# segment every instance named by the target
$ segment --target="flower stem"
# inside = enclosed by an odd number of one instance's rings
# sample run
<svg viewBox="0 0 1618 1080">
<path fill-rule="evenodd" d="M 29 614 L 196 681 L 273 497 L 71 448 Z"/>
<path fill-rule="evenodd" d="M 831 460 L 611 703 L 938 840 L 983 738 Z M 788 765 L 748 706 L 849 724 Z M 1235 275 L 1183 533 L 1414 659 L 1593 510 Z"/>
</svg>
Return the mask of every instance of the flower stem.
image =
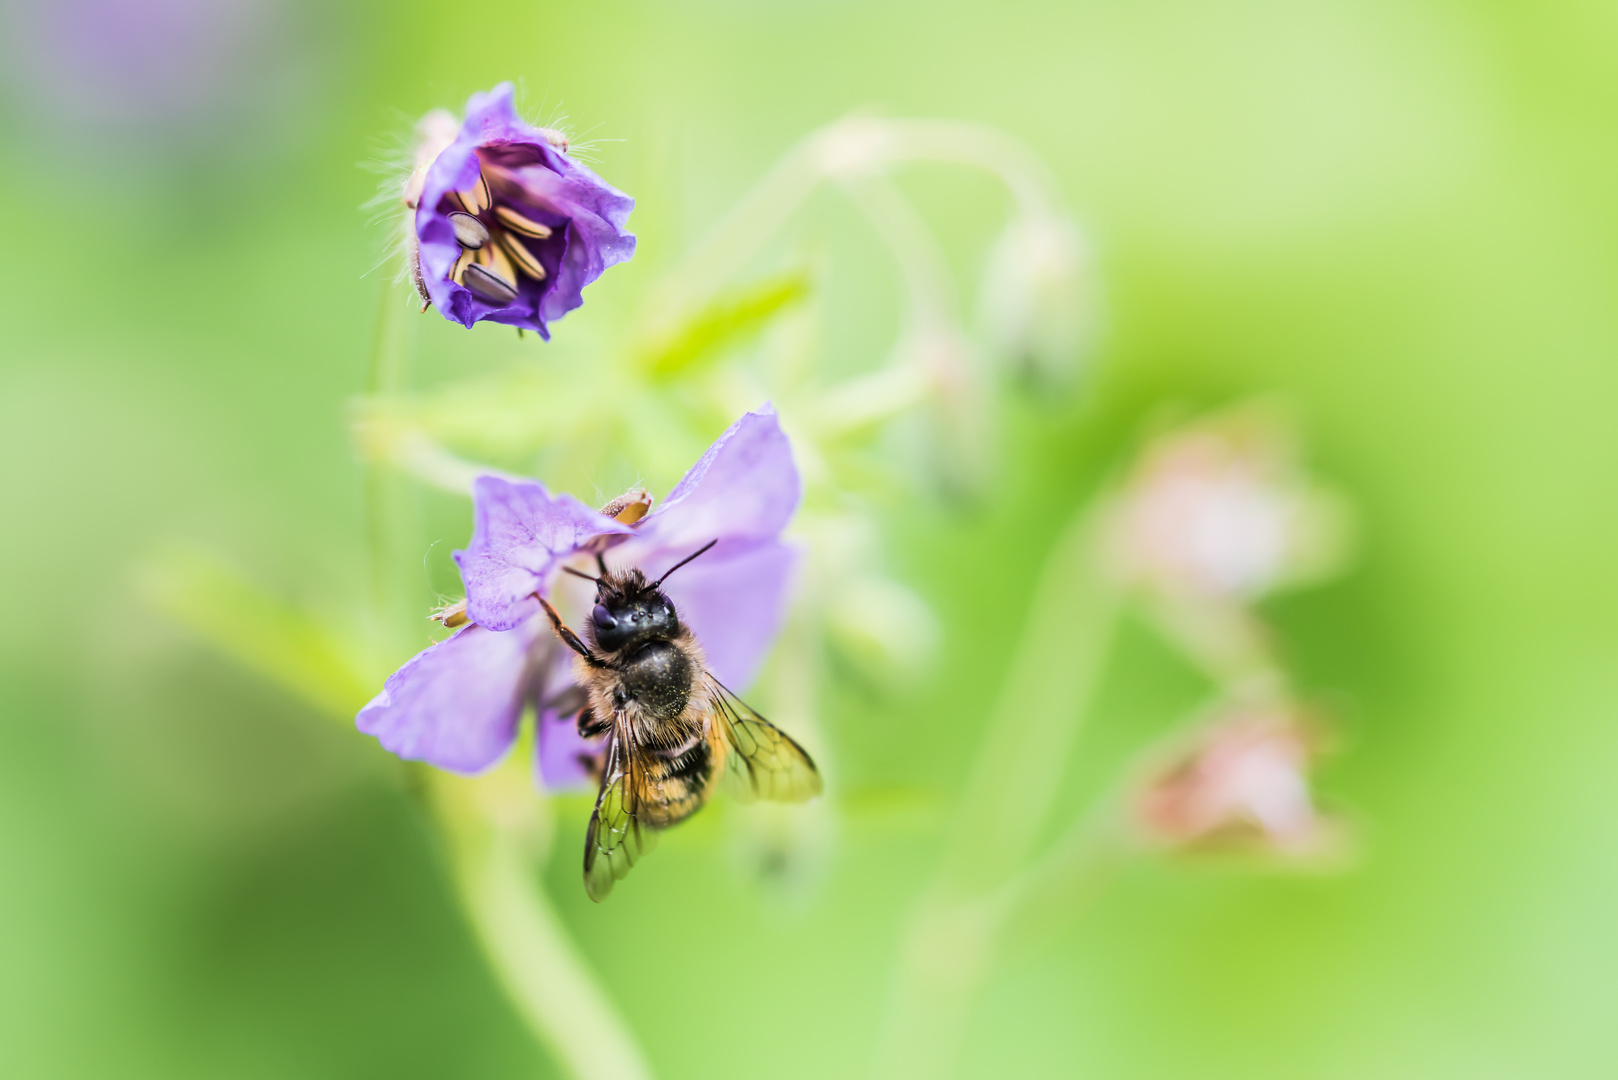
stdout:
<svg viewBox="0 0 1618 1080">
<path fill-rule="evenodd" d="M 893 254 L 905 285 L 909 304 L 909 321 L 912 334 L 931 332 L 938 326 L 952 324 L 955 305 L 948 263 L 934 236 L 914 208 L 893 183 L 883 176 L 873 175 L 846 182 L 845 188 Z"/>
<path fill-rule="evenodd" d="M 1109 651 L 1122 594 L 1104 567 L 1101 555 L 1101 514 L 1087 510 L 1078 515 L 1059 538 L 1042 571 L 1014 658 L 957 812 L 951 843 L 946 848 L 938 884 L 945 894 L 980 894 L 998 887 L 1028 859 L 1045 824 L 1070 753 Z"/>
<path fill-rule="evenodd" d="M 948 1077 L 953 1069 L 973 1001 L 991 969 L 1006 926 L 1018 922 L 1031 901 L 1047 902 L 1046 889 L 1086 886 L 1095 878 L 1092 866 L 1111 845 L 1093 842 L 1090 830 L 1074 829 L 1030 866 L 1071 750 L 1109 651 L 1122 597 L 1100 560 L 1101 516 L 1087 509 L 1076 516 L 1049 555 L 1037 585 L 1018 648 L 962 799 L 936 878 L 920 902 L 901 946 L 885 1026 L 880 1036 L 873 1076 Z"/>
<path fill-rule="evenodd" d="M 405 513 L 404 496 L 397 481 L 380 464 L 370 460 L 364 467 L 364 512 L 372 611 L 378 640 L 384 653 L 402 625 L 402 605 L 409 599 L 410 591 L 401 587 L 398 553 Z M 405 346 L 398 292 L 386 281 L 380 287 L 367 374 L 366 393 L 372 399 L 399 392 L 405 380 Z"/>
<path fill-rule="evenodd" d="M 432 807 L 447 842 L 452 881 L 489 966 L 531 1032 L 567 1074 L 582 1080 L 650 1080 L 651 1074 L 628 1029 L 588 969 L 540 887 L 536 872 L 549 848 L 552 825 L 549 799 L 534 791 L 528 770 L 519 763 L 530 758 L 518 751 L 498 770 L 470 779 L 433 771 L 428 773 Z M 409 622 L 416 586 L 411 561 L 400 556 L 400 546 L 413 534 L 410 499 L 402 478 L 390 474 L 387 463 L 370 456 L 366 465 L 365 508 L 375 616 L 383 644 L 390 643 Z M 367 380 L 367 394 L 374 399 L 400 392 L 408 379 L 405 328 L 397 292 L 385 285 L 381 290 Z"/>
<path fill-rule="evenodd" d="M 581 957 L 536 878 L 548 850 L 553 825 L 549 800 L 534 794 L 525 769 L 508 765 L 489 776 L 468 780 L 435 773 L 433 802 L 449 846 L 453 883 L 491 969 L 528 1027 L 565 1073 L 580 1080 L 650 1080 L 652 1074 L 627 1027 Z"/>
<path fill-rule="evenodd" d="M 665 279 L 651 301 L 649 325 L 655 329 L 678 319 L 681 313 L 701 309 L 703 300 L 756 253 L 826 179 L 859 180 L 879 175 L 892 165 L 909 161 L 938 161 L 986 169 L 1009 189 L 1020 215 L 1045 221 L 1057 215 L 1059 192 L 1045 165 L 1024 143 L 991 127 L 966 122 L 849 117 L 815 131 L 789 150 Z"/>
<path fill-rule="evenodd" d="M 1039 956 L 1051 941 L 1076 921 L 1116 867 L 1119 849 L 1108 832 L 1078 826 L 1045 857 L 989 895 L 951 902 L 929 897 L 913 917 L 907 933 L 885 1025 L 878 1046 L 872 1076 L 937 1080 L 953 1074 L 978 990 L 991 973 L 998 954 L 1009 954 L 1015 959 Z"/>
</svg>

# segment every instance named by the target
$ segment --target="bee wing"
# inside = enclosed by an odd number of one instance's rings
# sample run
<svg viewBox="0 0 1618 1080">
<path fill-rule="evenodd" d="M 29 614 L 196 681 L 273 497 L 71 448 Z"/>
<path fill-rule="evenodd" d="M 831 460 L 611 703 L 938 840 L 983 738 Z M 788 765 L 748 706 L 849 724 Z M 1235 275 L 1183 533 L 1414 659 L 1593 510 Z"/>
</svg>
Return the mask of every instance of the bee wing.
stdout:
<svg viewBox="0 0 1618 1080">
<path fill-rule="evenodd" d="M 731 752 L 726 755 L 728 776 L 732 790 L 743 799 L 759 798 L 787 802 L 802 802 L 822 792 L 822 779 L 810 755 L 797 743 L 733 694 L 710 675 L 714 703 L 712 717 L 721 729 Z"/>
<path fill-rule="evenodd" d="M 637 811 L 637 793 L 645 785 L 638 783 L 641 767 L 638 752 L 626 732 L 615 726 L 605 757 L 600 792 L 588 825 L 584 855 L 583 876 L 587 894 L 595 902 L 602 901 L 640 858 L 655 846 L 657 831 L 642 823 Z"/>
</svg>

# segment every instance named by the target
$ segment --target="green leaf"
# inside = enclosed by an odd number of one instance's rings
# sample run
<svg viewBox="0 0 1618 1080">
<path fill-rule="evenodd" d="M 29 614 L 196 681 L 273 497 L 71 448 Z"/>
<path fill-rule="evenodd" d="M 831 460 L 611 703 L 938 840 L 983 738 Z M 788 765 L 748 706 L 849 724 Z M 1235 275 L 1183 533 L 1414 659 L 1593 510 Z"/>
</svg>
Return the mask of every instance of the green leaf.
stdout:
<svg viewBox="0 0 1618 1080">
<path fill-rule="evenodd" d="M 172 549 L 156 556 L 146 566 L 142 581 L 143 591 L 154 606 L 198 634 L 214 649 L 323 712 L 349 720 L 374 692 L 367 663 L 348 637 L 333 631 L 324 620 L 279 599 L 220 559 L 204 552 Z"/>
<path fill-rule="evenodd" d="M 807 271 L 798 270 L 759 281 L 744 288 L 721 294 L 690 318 L 637 349 L 639 367 L 655 378 L 665 378 L 681 373 L 759 330 L 775 316 L 808 295 L 811 287 Z"/>
</svg>

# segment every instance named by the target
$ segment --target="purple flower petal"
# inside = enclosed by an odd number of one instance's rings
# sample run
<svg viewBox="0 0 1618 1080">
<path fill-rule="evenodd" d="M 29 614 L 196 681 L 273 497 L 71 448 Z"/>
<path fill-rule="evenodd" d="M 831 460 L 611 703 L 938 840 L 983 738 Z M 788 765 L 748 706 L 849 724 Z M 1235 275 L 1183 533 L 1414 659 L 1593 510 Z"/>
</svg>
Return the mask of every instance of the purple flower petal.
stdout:
<svg viewBox="0 0 1618 1080">
<path fill-rule="evenodd" d="M 494 476 L 482 476 L 473 484 L 474 530 L 467 550 L 453 552 L 467 590 L 467 618 L 491 630 L 502 631 L 515 627 L 540 611 L 533 597 L 557 562 L 575 552 L 588 541 L 603 534 L 633 535 L 634 530 L 589 508 L 568 494 L 552 495 L 538 482 L 509 480 Z"/>
<path fill-rule="evenodd" d="M 358 730 L 377 737 L 384 748 L 408 760 L 422 760 L 440 768 L 463 773 L 477 773 L 497 762 L 512 745 L 527 693 L 527 658 L 539 634 L 551 632 L 543 620 L 535 619 L 516 630 L 500 633 L 472 624 L 416 655 L 389 677 L 382 692 L 358 713 Z"/>
<path fill-rule="evenodd" d="M 723 684 L 738 692 L 747 686 L 773 643 L 785 612 L 789 584 L 799 553 L 787 544 L 772 540 L 738 547 L 727 540 L 674 574 L 663 587 L 685 623 L 691 628 L 705 651 L 710 669 Z M 661 573 L 666 567 L 656 566 L 648 572 Z"/>
<path fill-rule="evenodd" d="M 472 95 L 458 136 L 428 167 L 415 215 L 421 276 L 431 300 L 446 317 L 470 327 L 482 319 L 533 329 L 548 339 L 548 322 L 582 304 L 582 289 L 608 268 L 633 256 L 636 238 L 625 229 L 634 201 L 552 146 L 545 133 L 521 120 L 514 109 L 512 84 L 503 82 L 488 93 Z M 490 302 L 454 281 L 450 276 L 461 253 L 449 214 L 461 208 L 451 193 L 473 189 L 481 173 L 488 179 L 497 202 L 551 229 L 551 236 L 519 239 L 546 271 L 542 281 L 521 273 L 515 283 L 517 294 L 509 303 Z M 484 224 L 497 227 L 497 219 L 484 213 Z"/>
<path fill-rule="evenodd" d="M 583 787 L 590 781 L 590 773 L 585 764 L 586 760 L 600 751 L 602 739 L 587 741 L 578 735 L 575 715 L 560 716 L 549 709 L 540 715 L 536 741 L 536 764 L 542 786 L 552 790 Z"/>
<path fill-rule="evenodd" d="M 664 502 L 639 525 L 638 536 L 649 548 L 694 549 L 713 539 L 736 541 L 773 539 L 784 529 L 801 500 L 802 485 L 792 457 L 791 447 L 772 407 L 744 415 L 717 440 L 668 495 Z"/>
</svg>

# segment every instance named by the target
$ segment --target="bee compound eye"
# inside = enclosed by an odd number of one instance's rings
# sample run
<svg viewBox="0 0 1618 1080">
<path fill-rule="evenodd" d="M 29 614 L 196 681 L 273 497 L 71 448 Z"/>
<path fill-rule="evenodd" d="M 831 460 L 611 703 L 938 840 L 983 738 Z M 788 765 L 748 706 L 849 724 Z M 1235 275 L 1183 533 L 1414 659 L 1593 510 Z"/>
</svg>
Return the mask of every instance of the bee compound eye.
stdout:
<svg viewBox="0 0 1618 1080">
<path fill-rule="evenodd" d="M 616 621 L 611 613 L 604 605 L 596 604 L 592 612 L 592 621 L 598 627 L 606 629 L 616 626 Z"/>
</svg>

